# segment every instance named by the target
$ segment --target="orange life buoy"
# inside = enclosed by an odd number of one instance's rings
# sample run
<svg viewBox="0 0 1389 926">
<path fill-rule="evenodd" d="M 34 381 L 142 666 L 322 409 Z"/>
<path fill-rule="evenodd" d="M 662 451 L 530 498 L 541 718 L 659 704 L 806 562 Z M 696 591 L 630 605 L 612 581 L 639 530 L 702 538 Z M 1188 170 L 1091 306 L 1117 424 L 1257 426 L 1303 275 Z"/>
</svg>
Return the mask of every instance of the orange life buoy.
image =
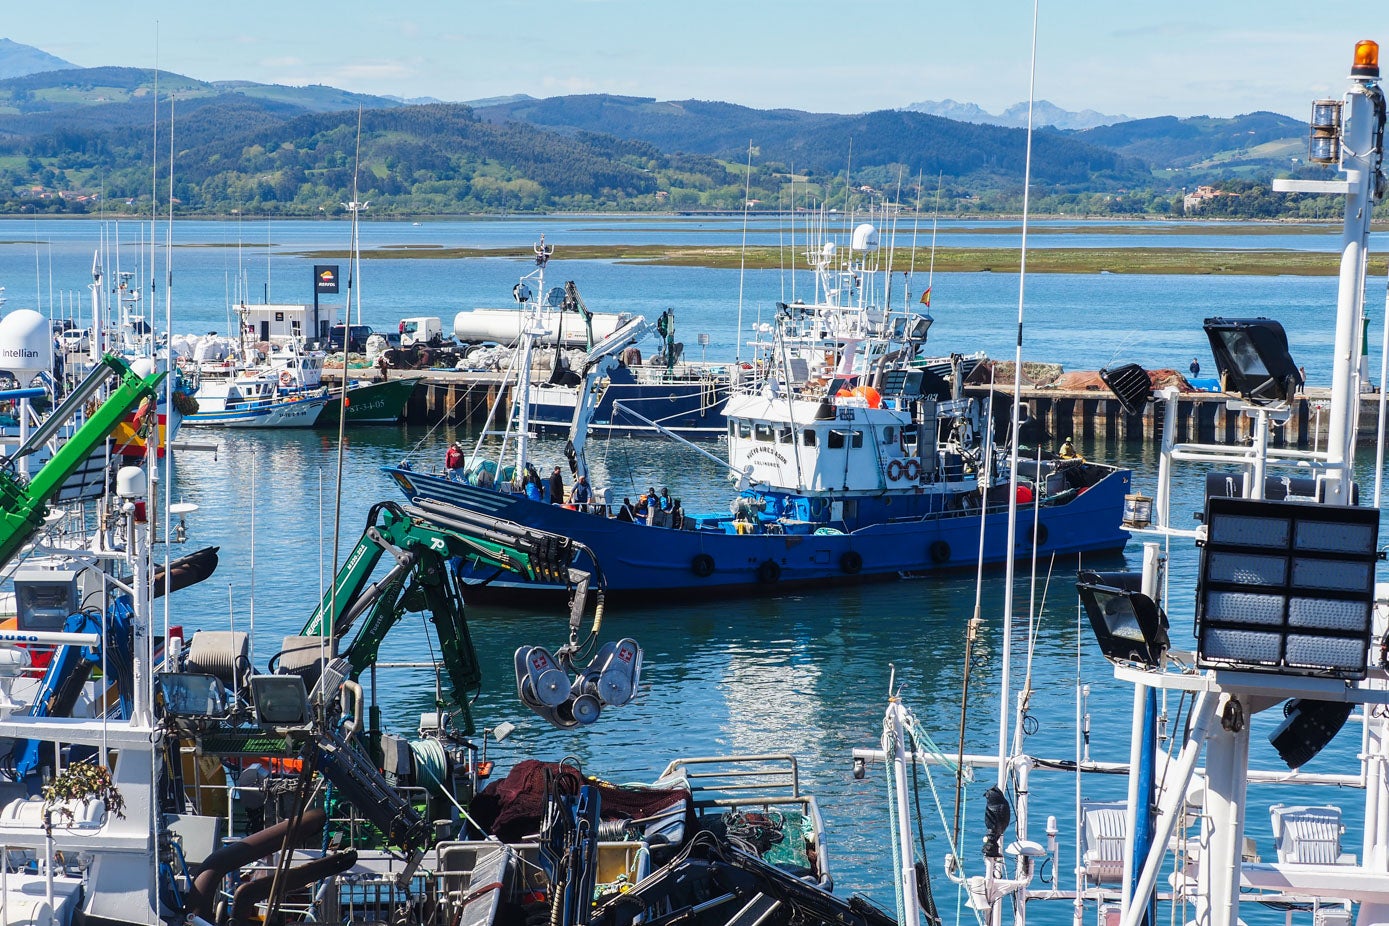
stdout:
<svg viewBox="0 0 1389 926">
<path fill-rule="evenodd" d="M 915 459 L 908 459 L 904 465 L 904 476 L 909 481 L 917 481 L 921 473 L 920 463 Z"/>
<path fill-rule="evenodd" d="M 279 375 L 279 380 L 281 385 L 287 387 L 292 386 L 294 381 L 293 374 L 288 370 L 282 370 Z"/>
<path fill-rule="evenodd" d="M 890 481 L 895 482 L 900 481 L 904 472 L 904 467 L 901 461 L 894 459 L 888 463 L 886 470 L 887 477 Z"/>
</svg>

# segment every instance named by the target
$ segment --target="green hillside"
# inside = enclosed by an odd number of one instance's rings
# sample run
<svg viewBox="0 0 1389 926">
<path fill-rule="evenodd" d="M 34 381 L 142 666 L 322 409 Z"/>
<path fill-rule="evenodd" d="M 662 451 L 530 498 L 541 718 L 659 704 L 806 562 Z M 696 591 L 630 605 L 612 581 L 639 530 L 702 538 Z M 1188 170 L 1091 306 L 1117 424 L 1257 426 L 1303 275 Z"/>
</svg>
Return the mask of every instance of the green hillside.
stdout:
<svg viewBox="0 0 1389 926">
<path fill-rule="evenodd" d="M 175 146 L 175 199 L 183 212 L 317 215 L 339 210 L 352 191 L 359 107 L 362 114 L 360 193 L 376 215 L 561 210 L 681 211 L 763 209 L 862 206 L 872 201 L 935 202 L 937 181 L 945 213 L 998 213 L 1020 209 L 1026 138 L 1023 130 L 960 122 L 918 112 L 884 111 L 851 115 L 756 109 L 719 102 L 590 95 L 545 99 L 515 98 L 475 109 L 461 104 L 402 105 L 394 100 L 323 87 L 288 87 L 240 81 L 205 82 L 161 72 L 159 79 L 160 198 L 167 191 L 167 146 L 171 131 Z M 19 213 L 146 210 L 150 199 L 155 74 L 150 70 L 115 67 L 59 70 L 0 80 L 0 212 Z M 1241 182 L 1246 193 L 1218 205 L 1237 214 L 1278 215 L 1302 207 L 1264 189 L 1275 165 L 1289 166 L 1296 122 L 1261 112 L 1231 120 L 1143 120 L 1079 132 L 1041 131 L 1034 137 L 1033 198 L 1039 211 L 1098 214 L 1168 214 L 1180 210 L 1182 188 L 1199 182 Z M 750 178 L 746 166 L 750 140 L 755 150 Z"/>
</svg>

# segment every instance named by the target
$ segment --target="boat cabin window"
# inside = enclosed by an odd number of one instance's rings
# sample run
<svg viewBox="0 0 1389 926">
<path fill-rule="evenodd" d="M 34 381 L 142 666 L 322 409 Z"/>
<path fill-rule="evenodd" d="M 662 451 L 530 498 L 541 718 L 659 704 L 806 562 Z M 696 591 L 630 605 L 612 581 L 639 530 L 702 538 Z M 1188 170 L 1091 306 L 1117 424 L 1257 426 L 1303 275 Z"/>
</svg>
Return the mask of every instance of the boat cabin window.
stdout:
<svg viewBox="0 0 1389 926">
<path fill-rule="evenodd" d="M 737 436 L 741 439 L 747 440 L 751 438 L 752 434 L 752 428 L 750 424 L 746 422 L 740 421 L 737 424 Z"/>
<path fill-rule="evenodd" d="M 772 442 L 774 437 L 772 427 L 768 424 L 762 423 L 758 423 L 752 427 L 754 439 L 760 442 Z"/>
<path fill-rule="evenodd" d="M 802 431 L 802 442 L 804 446 L 811 447 L 816 446 L 817 442 L 815 429 L 808 428 Z"/>
<path fill-rule="evenodd" d="M 918 440 L 918 428 L 914 425 L 902 426 L 900 434 L 901 440 L 901 448 L 904 454 L 908 456 L 915 456 Z"/>
<path fill-rule="evenodd" d="M 859 430 L 849 430 L 833 429 L 829 432 L 827 445 L 828 449 L 841 449 L 847 446 L 858 448 L 863 447 L 863 432 Z"/>
<path fill-rule="evenodd" d="M 778 443 L 789 444 L 794 442 L 794 433 L 792 429 L 783 427 L 776 429 L 776 438 Z"/>
<path fill-rule="evenodd" d="M 882 444 L 890 444 L 895 440 L 896 432 L 892 426 L 888 426 L 883 429 L 882 436 Z"/>
</svg>

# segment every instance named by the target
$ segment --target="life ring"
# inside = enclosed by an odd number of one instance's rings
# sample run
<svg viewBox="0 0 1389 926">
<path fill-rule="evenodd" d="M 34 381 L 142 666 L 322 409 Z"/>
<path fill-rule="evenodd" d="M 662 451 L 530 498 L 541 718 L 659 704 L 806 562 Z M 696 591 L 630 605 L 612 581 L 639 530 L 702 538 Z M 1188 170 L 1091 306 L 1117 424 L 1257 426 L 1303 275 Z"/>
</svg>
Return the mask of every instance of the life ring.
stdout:
<svg viewBox="0 0 1389 926">
<path fill-rule="evenodd" d="M 895 482 L 902 480 L 904 467 L 901 461 L 894 459 L 887 464 L 886 473 L 888 480 Z"/>
<path fill-rule="evenodd" d="M 780 565 L 773 560 L 765 560 L 758 568 L 757 577 L 759 582 L 768 585 L 776 583 L 779 579 L 782 571 Z"/>
<path fill-rule="evenodd" d="M 840 567 L 843 572 L 849 575 L 856 575 L 861 571 L 863 563 L 862 556 L 856 551 L 851 550 L 845 552 L 840 558 Z"/>
<path fill-rule="evenodd" d="M 951 557 L 951 549 L 949 543 L 943 540 L 937 540 L 931 544 L 928 551 L 931 559 L 934 563 L 941 564 L 949 561 Z"/>
<path fill-rule="evenodd" d="M 691 564 L 691 570 L 698 578 L 706 578 L 714 573 L 716 565 L 713 557 L 705 553 L 701 553 L 693 557 Z"/>
<path fill-rule="evenodd" d="M 281 386 L 288 387 L 292 386 L 294 382 L 293 374 L 288 370 L 282 370 L 279 375 L 279 381 Z"/>
<path fill-rule="evenodd" d="M 921 473 L 921 468 L 919 462 L 915 459 L 908 459 L 903 466 L 904 477 L 910 482 L 914 482 L 918 481 Z"/>
</svg>

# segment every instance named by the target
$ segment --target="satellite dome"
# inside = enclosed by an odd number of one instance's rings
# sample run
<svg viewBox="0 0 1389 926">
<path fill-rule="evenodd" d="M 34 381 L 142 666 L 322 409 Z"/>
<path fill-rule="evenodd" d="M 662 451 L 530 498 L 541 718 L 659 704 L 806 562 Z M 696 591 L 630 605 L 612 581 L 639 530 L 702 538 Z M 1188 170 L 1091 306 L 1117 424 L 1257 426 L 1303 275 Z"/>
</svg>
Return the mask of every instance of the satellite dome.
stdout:
<svg viewBox="0 0 1389 926">
<path fill-rule="evenodd" d="M 22 373 L 33 374 L 51 369 L 53 365 L 53 344 L 49 321 L 41 314 L 31 309 L 18 309 L 0 319 L 0 369 L 17 375 Z"/>
</svg>

